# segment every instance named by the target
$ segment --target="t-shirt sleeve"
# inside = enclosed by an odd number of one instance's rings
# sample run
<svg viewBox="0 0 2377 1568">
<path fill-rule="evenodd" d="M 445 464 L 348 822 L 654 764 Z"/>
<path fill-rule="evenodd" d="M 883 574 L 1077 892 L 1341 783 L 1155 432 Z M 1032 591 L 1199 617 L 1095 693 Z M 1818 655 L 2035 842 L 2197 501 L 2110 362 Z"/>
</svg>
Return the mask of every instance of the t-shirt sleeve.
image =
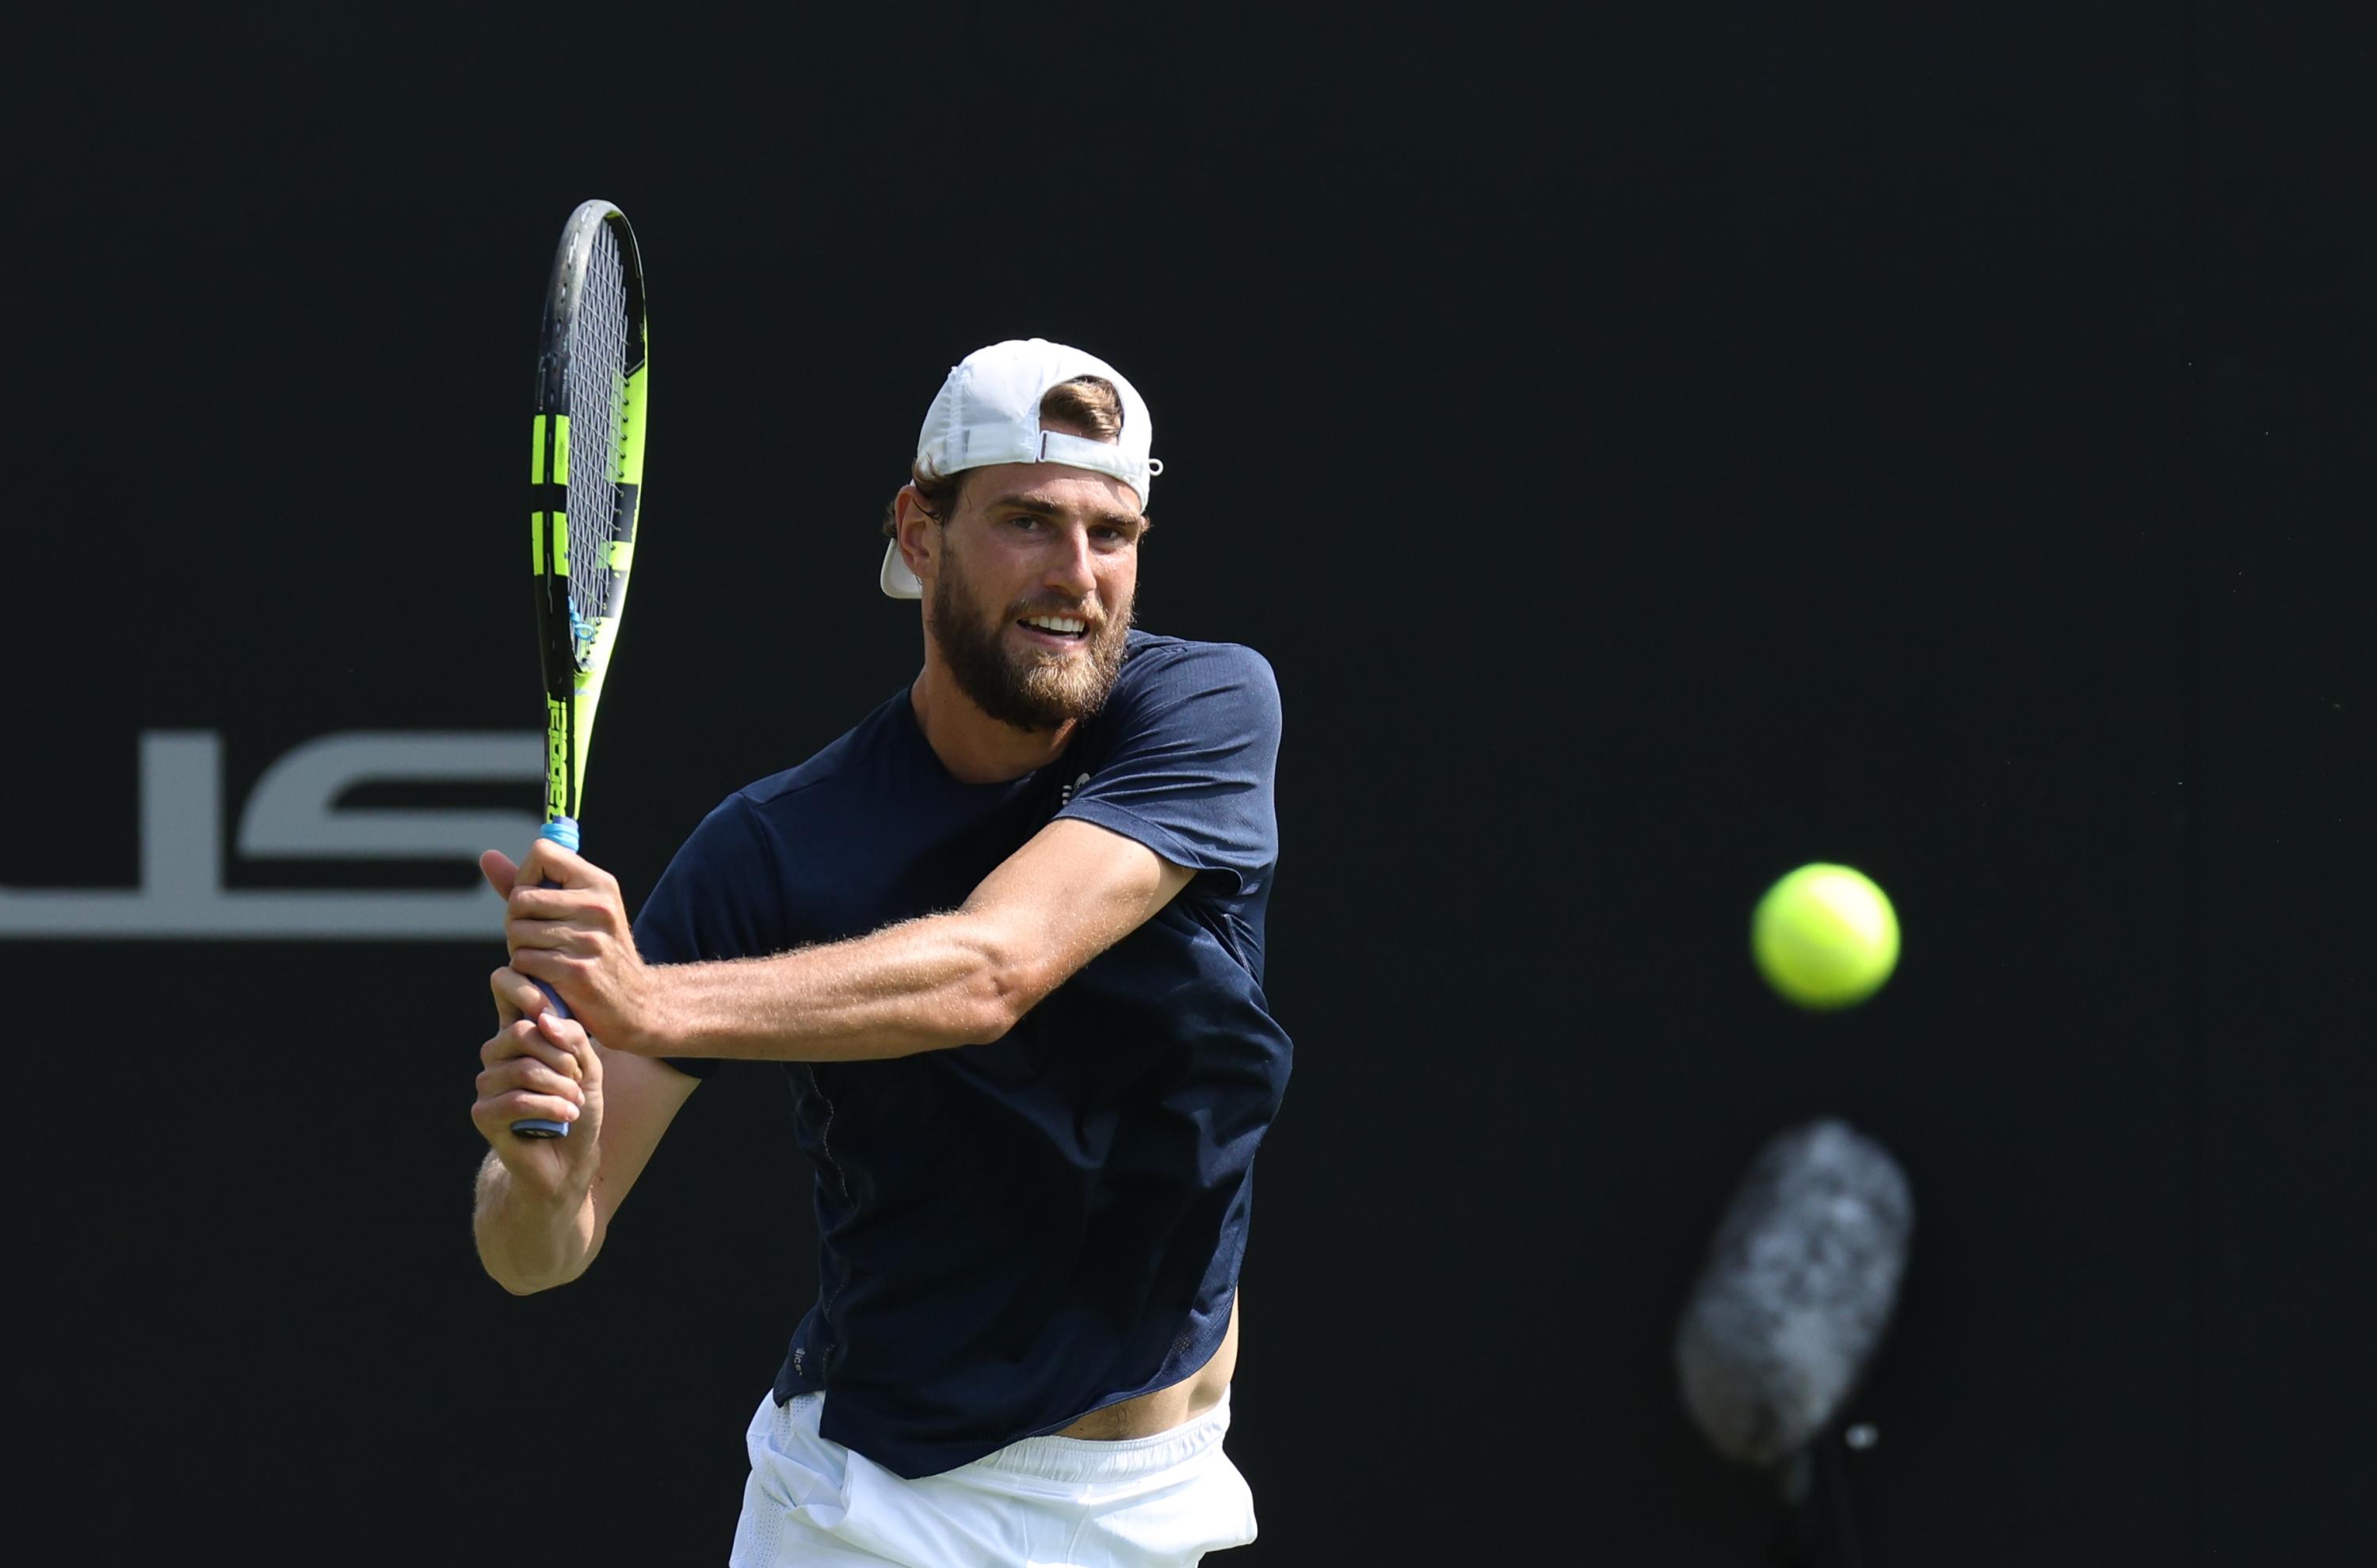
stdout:
<svg viewBox="0 0 2377 1568">
<path fill-rule="evenodd" d="M 715 808 L 682 845 L 643 904 L 632 926 L 638 952 L 648 964 L 659 964 L 717 961 L 764 955 L 783 948 L 781 895 L 773 848 L 750 803 L 738 794 Z M 670 1059 L 670 1064 L 695 1076 L 704 1076 L 717 1064 L 711 1059 Z"/>
<path fill-rule="evenodd" d="M 1250 649 L 1227 644 L 1198 644 L 1157 654 L 1111 714 L 1113 740 L 1057 814 L 1093 822 L 1142 844 L 1166 860 L 1195 871 L 1224 874 L 1238 892 L 1251 892 L 1269 874 L 1278 856 L 1273 783 L 1282 718 L 1276 678 L 1268 662 Z"/>
</svg>

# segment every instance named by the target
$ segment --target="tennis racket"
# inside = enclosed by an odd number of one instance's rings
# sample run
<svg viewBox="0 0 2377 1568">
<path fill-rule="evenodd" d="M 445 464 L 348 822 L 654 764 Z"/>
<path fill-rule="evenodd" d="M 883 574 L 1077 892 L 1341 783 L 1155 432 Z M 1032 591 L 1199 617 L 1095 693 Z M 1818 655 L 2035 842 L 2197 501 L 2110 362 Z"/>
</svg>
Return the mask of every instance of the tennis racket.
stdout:
<svg viewBox="0 0 2377 1568">
<path fill-rule="evenodd" d="M 639 250 L 625 214 L 607 201 L 589 200 L 574 209 L 563 231 L 545 298 L 532 436 L 532 518 L 535 618 L 545 695 L 547 764 L 543 836 L 576 852 L 586 761 L 599 699 L 621 623 L 634 556 L 644 456 L 648 393 L 645 295 Z M 567 1122 L 522 1119 L 509 1130 L 522 1137 L 567 1137 Z M 553 988 L 538 982 L 556 1013 L 569 1012 Z"/>
</svg>

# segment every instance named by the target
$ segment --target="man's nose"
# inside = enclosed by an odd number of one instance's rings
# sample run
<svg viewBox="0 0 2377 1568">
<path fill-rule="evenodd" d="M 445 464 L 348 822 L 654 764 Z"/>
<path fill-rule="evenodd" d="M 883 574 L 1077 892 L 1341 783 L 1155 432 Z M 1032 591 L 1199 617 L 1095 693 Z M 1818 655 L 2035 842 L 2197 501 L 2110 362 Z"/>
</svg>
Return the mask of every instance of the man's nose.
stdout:
<svg viewBox="0 0 2377 1568">
<path fill-rule="evenodd" d="M 1086 599 L 1096 585 L 1092 548 L 1086 529 L 1069 528 L 1057 532 L 1058 544 L 1053 547 L 1045 576 L 1046 584 Z"/>
</svg>

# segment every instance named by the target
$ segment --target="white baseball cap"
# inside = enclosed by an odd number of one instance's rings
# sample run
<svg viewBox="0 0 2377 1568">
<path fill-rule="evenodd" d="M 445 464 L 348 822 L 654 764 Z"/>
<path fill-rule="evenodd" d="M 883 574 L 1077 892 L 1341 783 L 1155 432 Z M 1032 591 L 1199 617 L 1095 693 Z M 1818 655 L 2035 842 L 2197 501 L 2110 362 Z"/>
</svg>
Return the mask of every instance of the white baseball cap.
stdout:
<svg viewBox="0 0 2377 1568">
<path fill-rule="evenodd" d="M 1132 486 L 1144 508 L 1153 476 L 1162 472 L 1163 464 L 1150 456 L 1152 427 L 1146 406 L 1129 383 L 1106 363 L 1082 351 L 1035 338 L 1003 341 L 975 351 L 951 368 L 925 419 L 918 439 L 916 466 L 927 474 L 947 475 L 972 468 L 1008 463 L 1055 462 L 1108 474 Z M 1114 385 L 1124 413 L 1117 441 L 1098 441 L 1040 427 L 1040 401 L 1051 388 L 1083 376 L 1099 377 Z M 903 560 L 895 539 L 887 548 L 878 578 L 883 593 L 895 598 L 920 599 L 923 587 Z"/>
</svg>

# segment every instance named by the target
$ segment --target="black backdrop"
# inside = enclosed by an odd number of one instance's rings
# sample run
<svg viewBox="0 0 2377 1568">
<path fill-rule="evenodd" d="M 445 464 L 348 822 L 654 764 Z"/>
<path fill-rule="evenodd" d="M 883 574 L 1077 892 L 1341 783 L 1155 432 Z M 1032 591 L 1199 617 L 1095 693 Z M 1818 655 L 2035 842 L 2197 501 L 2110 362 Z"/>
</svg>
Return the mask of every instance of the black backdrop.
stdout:
<svg viewBox="0 0 2377 1568">
<path fill-rule="evenodd" d="M 2369 1156 L 2371 236 L 2365 45 L 2313 12 L 2199 6 L 1714 8 L 1040 11 L 973 4 L 513 30 L 436 13 L 20 21 L 8 123 L 14 531 L 0 913 L 13 1068 L 19 1522 L 111 1562 L 218 1540 L 266 1562 L 368 1550 L 447 1561 L 721 1562 L 741 1484 L 740 1428 L 810 1287 L 805 1200 L 779 1086 L 754 1071 L 698 1095 L 586 1282 L 517 1302 L 479 1275 L 467 1238 L 471 1078 L 496 940 L 71 936 L 23 894 L 138 884 L 141 734 L 216 736 L 226 891 L 460 889 L 463 861 L 242 856 L 242 802 L 293 747 L 351 730 L 515 735 L 535 723 L 520 511 L 535 298 L 561 217 L 593 194 L 635 216 L 652 273 L 657 389 L 642 570 L 589 789 L 589 845 L 637 895 L 716 796 L 825 741 L 914 667 L 914 612 L 874 594 L 875 520 L 943 367 L 981 341 L 1038 332 L 1113 358 L 1150 394 L 1165 459 L 1141 621 L 1265 650 L 1287 702 L 1272 997 L 1300 1048 L 1287 1108 L 1264 1153 L 1233 1444 L 1266 1530 L 1245 1562 L 1753 1562 L 1774 1521 L 1767 1485 L 1705 1453 L 1675 1401 L 1667 1336 L 1711 1226 L 1756 1144 L 1810 1114 L 1846 1115 L 1909 1168 L 1919 1222 L 1901 1322 L 1852 1413 L 1881 1434 L 1848 1476 L 1869 1562 L 2302 1562 L 2365 1534 Z M 1746 910 L 1768 878 L 1811 857 L 1863 865 L 1899 899 L 1906 962 L 1869 1007 L 1811 1021 L 1762 992 L 1743 954 Z M 532 786 L 364 784 L 345 807 L 529 809 Z"/>
</svg>

